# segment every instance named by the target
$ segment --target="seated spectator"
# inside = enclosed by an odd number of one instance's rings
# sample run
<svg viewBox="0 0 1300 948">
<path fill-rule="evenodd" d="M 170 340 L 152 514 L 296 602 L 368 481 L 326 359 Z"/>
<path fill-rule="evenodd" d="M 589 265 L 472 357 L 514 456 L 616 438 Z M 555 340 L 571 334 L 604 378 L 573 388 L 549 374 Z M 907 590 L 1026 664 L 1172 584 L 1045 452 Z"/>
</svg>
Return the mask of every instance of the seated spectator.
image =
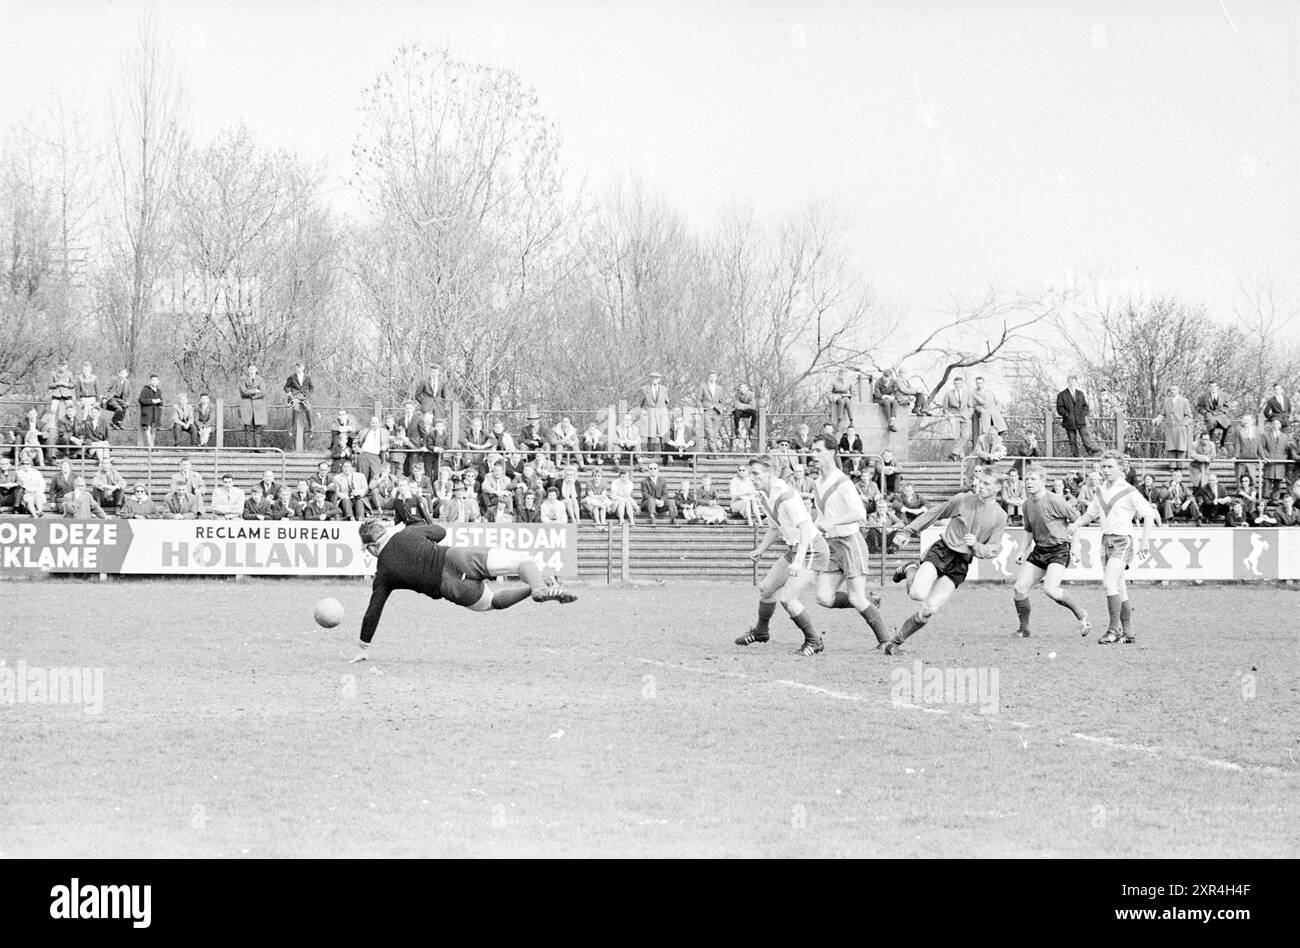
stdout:
<svg viewBox="0 0 1300 948">
<path fill-rule="evenodd" d="M 98 405 L 90 406 L 87 416 L 82 423 L 82 432 L 83 446 L 88 454 L 98 460 L 106 457 L 110 448 L 110 437 L 108 424 Z"/>
<path fill-rule="evenodd" d="M 22 457 L 14 476 L 19 490 L 16 500 L 19 512 L 35 517 L 41 517 L 46 510 L 46 482 L 27 457 Z M 52 510 L 57 513 L 62 511 L 62 502 Z"/>
<path fill-rule="evenodd" d="M 1210 473 L 1207 478 L 1194 490 L 1194 497 L 1205 521 L 1211 523 L 1218 521 L 1226 523 L 1232 502 L 1232 498 L 1219 482 L 1216 474 Z"/>
<path fill-rule="evenodd" d="M 1300 508 L 1297 508 L 1295 496 L 1289 493 L 1284 495 L 1276 508 L 1273 516 L 1279 527 L 1286 527 L 1300 526 Z"/>
<path fill-rule="evenodd" d="M 399 524 L 432 524 L 434 519 L 428 504 L 414 494 L 412 482 L 407 477 L 402 477 L 396 484 L 393 502 L 393 508 L 394 521 Z"/>
<path fill-rule="evenodd" d="M 240 519 L 243 515 L 245 492 L 240 488 L 235 486 L 233 476 L 228 473 L 221 475 L 219 487 L 214 488 L 212 498 L 212 516 L 221 519 Z"/>
<path fill-rule="evenodd" d="M 74 405 L 69 404 L 58 422 L 57 431 L 57 444 L 65 457 L 81 457 L 84 440 L 82 436 L 82 426 L 77 416 L 77 411 Z"/>
<path fill-rule="evenodd" d="M 198 434 L 198 446 L 207 447 L 216 428 L 216 409 L 208 393 L 200 393 L 199 400 L 194 411 L 194 419 Z"/>
<path fill-rule="evenodd" d="M 614 463 L 617 468 L 623 463 L 623 454 L 628 454 L 627 464 L 633 464 L 639 451 L 640 441 L 640 432 L 630 413 L 624 415 L 622 424 L 615 428 L 614 443 L 611 448 Z"/>
<path fill-rule="evenodd" d="M 537 493 L 533 489 L 529 489 L 524 492 L 521 504 L 516 507 L 516 516 L 517 522 L 526 523 L 539 523 L 541 519 Z"/>
<path fill-rule="evenodd" d="M 564 464 L 571 460 L 580 460 L 580 440 L 578 431 L 567 416 L 561 418 L 560 422 L 551 431 L 551 441 L 558 464 Z"/>
<path fill-rule="evenodd" d="M 199 443 L 199 426 L 195 418 L 195 412 L 193 407 L 189 402 L 187 393 L 182 392 L 177 396 L 177 400 L 172 407 L 172 422 L 174 445 L 180 446 L 180 437 L 182 433 L 187 433 L 191 447 Z"/>
<path fill-rule="evenodd" d="M 23 489 L 19 486 L 16 474 L 7 456 L 0 455 L 0 511 L 12 509 L 16 513 L 21 513 Z"/>
<path fill-rule="evenodd" d="M 684 417 L 679 414 L 673 417 L 667 439 L 668 457 L 673 460 L 690 462 L 696 441 L 690 437 Z"/>
<path fill-rule="evenodd" d="M 72 492 L 76 476 L 73 471 L 71 462 L 65 458 L 59 462 L 58 469 L 53 479 L 50 492 L 50 499 L 51 507 L 56 511 L 61 510 L 63 500 L 66 495 Z"/>
<path fill-rule="evenodd" d="M 246 520 L 282 520 L 290 517 L 290 506 L 292 491 L 286 487 L 282 493 L 278 491 L 261 492 L 254 490 L 247 495 L 242 510 L 242 517 Z"/>
<path fill-rule="evenodd" d="M 758 400 L 753 390 L 746 382 L 741 381 L 735 390 L 732 415 L 734 438 L 733 451 L 748 451 L 749 441 L 751 430 L 758 425 Z"/>
<path fill-rule="evenodd" d="M 1184 486 L 1180 472 L 1175 471 L 1170 474 L 1166 487 L 1156 492 L 1158 500 L 1157 507 L 1165 524 L 1172 524 L 1177 520 L 1192 521 L 1196 526 L 1200 526 L 1202 518 L 1200 508 L 1192 492 Z"/>
<path fill-rule="evenodd" d="M 796 432 L 792 439 L 791 446 L 797 456 L 799 463 L 806 466 L 811 455 L 811 445 L 812 437 L 808 423 L 801 423 L 797 428 Z M 837 443 L 833 439 L 829 444 Z"/>
<path fill-rule="evenodd" d="M 361 521 L 369 518 L 369 508 L 367 498 L 369 487 L 364 475 L 354 469 L 351 461 L 343 460 L 340 472 L 335 476 L 333 484 L 335 496 L 344 519 L 352 521 Z"/>
<path fill-rule="evenodd" d="M 463 480 L 455 485 L 448 519 L 452 522 L 478 522 L 482 520 L 482 515 L 478 501 L 472 495 L 473 491 L 467 482 Z"/>
<path fill-rule="evenodd" d="M 325 490 L 327 498 L 331 503 L 335 502 L 334 489 L 334 475 L 331 471 L 331 463 L 322 461 L 317 464 L 317 469 L 308 482 L 309 489 L 313 491 L 318 484 Z"/>
<path fill-rule="evenodd" d="M 895 460 L 894 452 L 890 449 L 883 449 L 878 462 L 874 462 L 875 469 L 873 473 L 876 479 L 883 478 L 883 490 L 888 497 L 896 493 L 900 476 L 900 467 Z"/>
<path fill-rule="evenodd" d="M 547 523 L 563 524 L 568 522 L 568 514 L 564 503 L 559 499 L 556 489 L 552 488 L 547 491 L 546 500 L 541 504 L 540 513 L 540 522 Z"/>
<path fill-rule="evenodd" d="M 1026 498 L 1026 491 L 1017 469 L 1013 466 L 1007 473 L 999 494 L 999 502 L 1008 515 L 1008 523 L 1019 523 Z"/>
<path fill-rule="evenodd" d="M 516 450 L 516 443 L 512 436 L 506 431 L 504 423 L 498 419 L 493 425 L 489 436 L 490 446 L 489 450 L 504 454 L 513 454 Z M 544 440 L 541 447 L 545 447 Z"/>
<path fill-rule="evenodd" d="M 696 501 L 695 492 L 689 478 L 682 480 L 673 497 L 682 518 L 688 524 L 696 522 Z"/>
<path fill-rule="evenodd" d="M 1249 473 L 1243 473 L 1238 479 L 1236 495 L 1241 504 L 1246 524 L 1253 524 L 1261 506 L 1259 494 L 1252 478 Z"/>
<path fill-rule="evenodd" d="M 668 515 L 670 523 L 675 524 L 678 517 L 678 509 L 668 481 L 659 472 L 659 464 L 652 462 L 647 465 L 647 475 L 641 482 L 642 506 L 651 526 L 655 526 L 661 511 Z"/>
<path fill-rule="evenodd" d="M 896 493 L 891 506 L 903 525 L 907 525 L 926 512 L 927 506 L 924 500 L 917 492 L 910 482 L 903 482 L 900 488 Z"/>
<path fill-rule="evenodd" d="M 534 411 L 530 411 L 521 430 L 517 442 L 519 450 L 532 455 L 549 447 L 542 433 L 540 423 L 540 416 Z M 513 445 L 507 450 L 514 451 Z"/>
<path fill-rule="evenodd" d="M 48 422 L 43 423 L 38 417 L 38 411 L 34 408 L 30 408 L 26 413 L 22 427 L 17 434 L 17 442 L 25 446 L 34 449 L 34 463 L 38 466 L 45 466 L 45 454 L 43 449 L 48 445 L 55 443 L 55 439 L 50 439 Z"/>
<path fill-rule="evenodd" d="M 327 499 L 327 491 L 323 485 L 313 482 L 311 486 L 312 496 L 310 502 L 301 508 L 300 519 L 307 521 L 331 522 L 343 519 L 343 515 L 339 505 Z"/>
<path fill-rule="evenodd" d="M 605 433 L 594 418 L 584 431 L 581 438 L 580 446 L 583 453 L 579 460 L 585 466 L 594 466 L 600 464 L 602 460 L 599 453 L 605 451 Z"/>
<path fill-rule="evenodd" d="M 730 508 L 732 516 L 743 517 L 748 525 L 752 526 L 762 520 L 760 502 L 748 465 L 739 467 L 736 476 L 732 478 L 729 485 Z"/>
<path fill-rule="evenodd" d="M 787 482 L 791 488 L 798 492 L 811 511 L 814 485 L 815 480 L 807 475 L 804 463 L 796 461 L 791 470 Z"/>
<path fill-rule="evenodd" d="M 163 506 L 151 500 L 147 486 L 143 482 L 135 483 L 132 495 L 126 499 L 118 510 L 118 516 L 123 519 L 158 519 L 164 514 Z"/>
<path fill-rule="evenodd" d="M 903 393 L 894 369 L 887 367 L 873 385 L 873 400 L 881 406 L 886 418 L 889 432 L 897 431 L 896 412 L 898 405 L 911 401 Z"/>
<path fill-rule="evenodd" d="M 495 520 L 499 506 L 504 503 L 507 511 L 513 509 L 513 483 L 506 473 L 506 465 L 503 460 L 497 459 L 492 462 L 491 468 L 481 485 L 479 495 L 479 503 L 488 520 Z"/>
<path fill-rule="evenodd" d="M 395 460 L 384 466 L 381 472 L 369 485 L 369 509 L 377 514 L 383 511 L 393 511 L 395 504 L 397 487 L 402 476 L 401 471 L 401 461 Z"/>
<path fill-rule="evenodd" d="M 598 470 L 587 490 L 583 505 L 588 512 L 596 526 L 605 528 L 607 515 L 612 503 L 607 482 L 603 472 Z"/>
<path fill-rule="evenodd" d="M 84 477 L 79 476 L 74 479 L 74 490 L 69 494 L 65 495 L 61 508 L 62 515 L 69 518 L 82 520 L 94 518 L 101 519 L 108 519 L 107 515 L 87 488 Z"/>
<path fill-rule="evenodd" d="M 204 513 L 206 486 L 202 475 L 194 471 L 192 461 L 188 458 L 183 458 L 179 464 L 179 472 L 177 476 L 184 484 L 186 489 L 195 496 L 197 510 L 200 516 Z"/>
<path fill-rule="evenodd" d="M 630 469 L 626 468 L 616 469 L 616 476 L 610 487 L 610 494 L 612 502 L 611 511 L 618 519 L 620 524 L 635 524 L 636 505 Z"/>
<path fill-rule="evenodd" d="M 124 368 L 119 370 L 117 379 L 112 382 L 107 392 L 104 402 L 104 408 L 113 413 L 109 422 L 110 428 L 116 430 L 124 430 L 123 421 L 127 414 L 127 406 L 130 400 L 129 371 Z"/>
<path fill-rule="evenodd" d="M 300 519 L 301 511 L 311 500 L 311 491 L 307 480 L 298 480 L 295 489 L 291 491 L 288 501 L 289 519 Z"/>
<path fill-rule="evenodd" d="M 482 419 L 477 416 L 471 419 L 469 428 L 462 439 L 464 446 L 467 450 L 469 463 L 477 464 L 485 453 L 493 447 L 495 443 L 492 437 L 483 427 Z"/>
<path fill-rule="evenodd" d="M 777 439 L 777 445 L 769 454 L 773 470 L 777 477 L 783 480 L 788 480 L 798 459 L 791 446 L 790 438 L 783 435 Z"/>
<path fill-rule="evenodd" d="M 1208 433 L 1202 432 L 1189 450 L 1189 465 L 1191 476 L 1191 486 L 1193 490 L 1204 482 L 1208 476 L 1211 464 L 1218 454 L 1218 449 L 1214 441 Z"/>
<path fill-rule="evenodd" d="M 125 480 L 115 468 L 111 459 L 105 456 L 100 463 L 99 469 L 92 480 L 92 493 L 95 499 L 101 507 L 117 509 L 123 503 L 126 486 Z"/>
<path fill-rule="evenodd" d="M 853 425 L 849 425 L 838 441 L 838 453 L 841 469 L 851 476 L 861 470 L 864 450 L 863 442 Z"/>
<path fill-rule="evenodd" d="M 718 493 L 712 482 L 711 475 L 706 474 L 702 477 L 700 487 L 695 491 L 696 507 L 696 518 L 698 522 L 706 524 L 715 525 L 724 523 L 728 514 L 719 501 Z"/>
<path fill-rule="evenodd" d="M 195 519 L 201 516 L 202 508 L 195 494 L 190 491 L 180 474 L 173 476 L 171 488 L 164 499 L 161 519 Z"/>
<path fill-rule="evenodd" d="M 565 506 L 569 522 L 579 523 L 581 518 L 582 502 L 585 498 L 588 490 L 586 484 L 577 479 L 577 467 L 571 464 L 566 466 L 557 488 L 559 498 Z"/>
<path fill-rule="evenodd" d="M 558 469 L 553 461 L 548 455 L 541 451 L 536 454 L 533 462 L 539 476 L 543 481 L 548 483 L 553 480 L 558 476 Z"/>
</svg>

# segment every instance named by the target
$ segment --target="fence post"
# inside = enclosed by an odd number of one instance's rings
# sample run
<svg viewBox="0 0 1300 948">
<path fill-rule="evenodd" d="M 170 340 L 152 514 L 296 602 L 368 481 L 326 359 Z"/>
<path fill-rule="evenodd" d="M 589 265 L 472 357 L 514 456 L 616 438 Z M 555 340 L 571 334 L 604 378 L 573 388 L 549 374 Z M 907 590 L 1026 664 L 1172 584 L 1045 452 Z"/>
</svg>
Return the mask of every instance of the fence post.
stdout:
<svg viewBox="0 0 1300 948">
<path fill-rule="evenodd" d="M 606 579 L 607 585 L 612 584 L 612 531 L 607 525 L 605 532 L 607 538 L 606 551 Z"/>
<path fill-rule="evenodd" d="M 220 448 L 224 443 L 224 399 L 219 396 L 215 401 L 215 414 L 216 420 L 215 439 L 214 446 Z"/>
<path fill-rule="evenodd" d="M 295 409 L 291 409 L 292 415 L 294 422 L 294 449 L 296 453 L 302 453 L 304 449 L 304 418 L 303 413 Z"/>
<path fill-rule="evenodd" d="M 628 582 L 630 573 L 629 564 L 630 528 L 627 524 L 622 524 L 622 548 L 621 581 Z"/>
<path fill-rule="evenodd" d="M 1115 443 L 1117 451 L 1124 452 L 1124 446 L 1126 434 L 1126 428 L 1124 412 L 1122 408 L 1117 408 L 1115 418 Z"/>
<path fill-rule="evenodd" d="M 616 425 L 617 410 L 615 404 L 612 403 L 607 406 L 606 433 L 606 452 L 613 451 L 615 442 L 614 437 Z"/>
<path fill-rule="evenodd" d="M 455 399 L 451 402 L 450 417 L 450 430 L 448 433 L 450 441 L 450 446 L 454 449 L 459 449 L 460 443 L 460 408 L 459 401 Z"/>
<path fill-rule="evenodd" d="M 1044 410 L 1045 430 L 1045 441 L 1044 450 L 1046 458 L 1054 458 L 1053 412 L 1049 410 Z"/>
</svg>

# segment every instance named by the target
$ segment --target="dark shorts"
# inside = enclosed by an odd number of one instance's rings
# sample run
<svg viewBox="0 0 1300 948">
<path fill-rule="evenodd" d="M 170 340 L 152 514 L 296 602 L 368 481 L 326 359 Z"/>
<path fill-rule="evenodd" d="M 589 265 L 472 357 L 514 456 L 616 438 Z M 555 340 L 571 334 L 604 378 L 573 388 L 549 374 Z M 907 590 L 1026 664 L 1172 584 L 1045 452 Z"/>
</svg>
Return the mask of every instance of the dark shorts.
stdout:
<svg viewBox="0 0 1300 948">
<path fill-rule="evenodd" d="M 1035 546 L 1026 560 L 1029 565 L 1045 570 L 1051 565 L 1056 564 L 1069 568 L 1070 563 L 1070 543 L 1066 541 L 1053 546 Z"/>
<path fill-rule="evenodd" d="M 484 581 L 492 578 L 487 566 L 487 551 L 482 549 L 454 547 L 447 551 L 441 583 L 441 598 L 467 608 L 478 602 L 483 597 Z"/>
<path fill-rule="evenodd" d="M 969 567 L 972 557 L 952 550 L 940 538 L 927 550 L 922 559 L 923 564 L 927 562 L 934 564 L 939 577 L 946 577 L 953 583 L 954 587 L 959 587 L 967 577 Z"/>
</svg>

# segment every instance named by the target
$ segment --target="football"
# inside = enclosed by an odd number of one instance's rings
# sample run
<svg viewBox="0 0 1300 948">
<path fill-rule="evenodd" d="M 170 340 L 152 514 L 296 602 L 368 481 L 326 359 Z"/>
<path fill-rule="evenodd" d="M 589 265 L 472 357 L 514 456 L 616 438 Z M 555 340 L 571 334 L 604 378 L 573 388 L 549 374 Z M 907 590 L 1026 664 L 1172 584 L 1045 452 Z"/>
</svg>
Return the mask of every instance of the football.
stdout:
<svg viewBox="0 0 1300 948">
<path fill-rule="evenodd" d="M 338 600 L 331 598 L 324 598 L 317 603 L 315 609 L 315 620 L 320 627 L 327 628 L 334 628 L 342 622 L 344 615 L 344 609 Z"/>
</svg>

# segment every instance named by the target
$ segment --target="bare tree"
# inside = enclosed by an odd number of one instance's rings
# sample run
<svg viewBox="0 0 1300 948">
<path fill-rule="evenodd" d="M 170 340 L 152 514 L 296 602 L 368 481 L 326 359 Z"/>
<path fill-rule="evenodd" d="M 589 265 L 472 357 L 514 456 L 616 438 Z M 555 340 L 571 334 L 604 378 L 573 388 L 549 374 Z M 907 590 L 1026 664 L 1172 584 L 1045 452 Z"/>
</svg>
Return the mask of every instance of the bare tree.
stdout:
<svg viewBox="0 0 1300 948">
<path fill-rule="evenodd" d="M 1274 383 L 1293 384 L 1300 375 L 1300 349 L 1293 334 L 1297 324 L 1297 315 L 1300 307 L 1293 287 L 1286 285 L 1272 270 L 1263 269 L 1239 274 L 1236 279 L 1236 297 L 1231 308 L 1243 337 L 1249 358 L 1243 364 L 1243 400 L 1250 404 L 1252 395 L 1257 408 L 1266 400 Z"/>
</svg>

